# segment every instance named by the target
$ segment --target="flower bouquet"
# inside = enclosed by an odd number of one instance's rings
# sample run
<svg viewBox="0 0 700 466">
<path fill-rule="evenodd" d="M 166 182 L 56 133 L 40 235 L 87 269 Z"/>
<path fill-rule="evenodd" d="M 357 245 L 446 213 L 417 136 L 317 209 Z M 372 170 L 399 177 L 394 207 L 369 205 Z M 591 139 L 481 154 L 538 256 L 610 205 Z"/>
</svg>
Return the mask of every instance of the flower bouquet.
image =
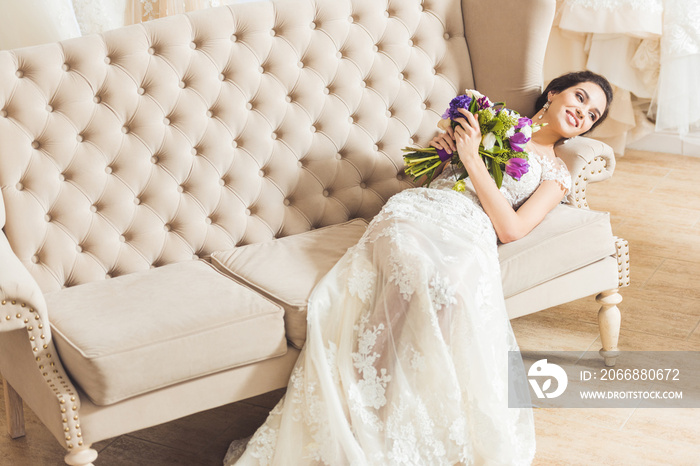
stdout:
<svg viewBox="0 0 700 466">
<path fill-rule="evenodd" d="M 489 172 L 500 189 L 504 172 L 516 180 L 520 180 L 521 176 L 528 172 L 529 168 L 525 146 L 530 140 L 533 133 L 540 129 L 542 125 L 535 124 L 528 118 L 521 117 L 516 111 L 505 108 L 504 103 L 492 103 L 489 98 L 473 90 L 467 90 L 465 94 L 455 97 L 441 118 L 450 120 L 453 130 L 458 124 L 455 119 L 464 117 L 459 111 L 460 107 L 477 116 L 482 136 L 479 151 Z M 403 149 L 404 155 L 405 172 L 415 180 L 426 174 L 423 186 L 429 186 L 436 175 L 438 167 L 445 161 L 449 161 L 452 169 L 462 172 L 453 189 L 460 191 L 465 189 L 464 180 L 468 175 L 456 151 L 449 155 L 445 150 L 430 147 L 421 149 L 407 147 Z"/>
</svg>

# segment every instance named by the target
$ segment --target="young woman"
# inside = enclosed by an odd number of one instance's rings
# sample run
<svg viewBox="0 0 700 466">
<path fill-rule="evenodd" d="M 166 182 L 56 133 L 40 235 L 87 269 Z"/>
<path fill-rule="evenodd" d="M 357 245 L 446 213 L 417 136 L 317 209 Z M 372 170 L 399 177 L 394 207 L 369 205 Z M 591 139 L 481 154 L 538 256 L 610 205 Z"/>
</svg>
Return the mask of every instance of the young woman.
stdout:
<svg viewBox="0 0 700 466">
<path fill-rule="evenodd" d="M 449 167 L 427 188 L 407 189 L 393 196 L 376 216 L 357 245 L 353 246 L 315 288 L 309 302 L 307 342 L 294 368 L 286 394 L 252 438 L 239 460 L 244 444 L 232 444 L 224 464 L 269 464 L 388 465 L 531 464 L 536 449 L 532 409 L 508 408 L 508 351 L 518 349 L 504 304 L 496 241 L 511 242 L 527 234 L 565 197 L 572 181 L 564 163 L 555 157 L 554 146 L 558 141 L 585 133 L 605 118 L 613 94 L 606 79 L 586 71 L 555 78 L 538 100 L 535 122 L 548 124 L 534 135 L 528 147 L 530 170 L 518 181 L 506 175 L 499 190 L 477 152 L 481 137 L 477 120 L 466 111 L 453 132 L 449 127 L 430 142 L 435 147 L 458 152 L 469 174 L 466 192 L 452 191 L 457 175 Z"/>
</svg>

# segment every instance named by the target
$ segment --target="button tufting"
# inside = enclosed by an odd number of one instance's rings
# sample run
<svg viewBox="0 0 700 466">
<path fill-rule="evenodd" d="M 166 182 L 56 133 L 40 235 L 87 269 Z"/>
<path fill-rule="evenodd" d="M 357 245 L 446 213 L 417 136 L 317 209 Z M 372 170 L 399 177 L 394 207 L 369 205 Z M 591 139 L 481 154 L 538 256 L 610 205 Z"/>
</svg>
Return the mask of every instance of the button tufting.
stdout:
<svg viewBox="0 0 700 466">
<path fill-rule="evenodd" d="M 158 163 L 159 159 L 157 156 L 152 156 L 150 159 L 151 163 L 156 164 Z"/>
<path fill-rule="evenodd" d="M 400 80 L 404 80 L 405 77 L 403 73 L 399 73 L 398 78 Z"/>
<path fill-rule="evenodd" d="M 163 226 L 163 230 L 166 232 L 172 231 L 171 230 L 171 226 L 170 224 L 166 224 Z"/>
<path fill-rule="evenodd" d="M 355 21 L 355 17 L 353 16 L 349 16 L 348 18 L 348 22 L 353 23 Z"/>
<path fill-rule="evenodd" d="M 97 211 L 98 210 L 96 205 L 91 205 L 89 209 L 92 213 L 96 213 Z"/>
<path fill-rule="evenodd" d="M 105 275 L 105 279 L 110 279 L 111 277 L 112 276 L 108 273 L 106 274 Z"/>
<path fill-rule="evenodd" d="M 402 173 L 398 173 L 396 177 L 398 181 L 399 179 L 400 181 L 404 179 L 404 175 Z"/>
<path fill-rule="evenodd" d="M 192 148 L 190 152 L 191 152 L 191 155 L 195 156 L 199 153 L 198 152 L 196 148 Z"/>
<path fill-rule="evenodd" d="M 284 199 L 283 202 L 283 203 L 285 206 L 289 206 L 291 203 L 292 202 L 288 199 Z"/>
<path fill-rule="evenodd" d="M 83 142 L 84 138 L 81 134 L 77 134 L 79 135 L 76 135 L 76 141 L 80 143 L 81 142 Z"/>
<path fill-rule="evenodd" d="M 415 144 L 415 140 L 412 136 L 410 139 L 409 137 L 409 144 Z"/>
<path fill-rule="evenodd" d="M 232 143 L 232 147 L 235 148 L 239 145 L 238 144 L 236 140 L 233 140 Z"/>
<path fill-rule="evenodd" d="M 206 217 L 205 219 L 205 223 L 209 225 L 210 224 L 212 224 L 212 220 L 211 217 Z"/>
<path fill-rule="evenodd" d="M 342 158 L 342 156 L 339 152 L 338 154 L 337 152 L 336 157 L 337 160 L 341 160 Z"/>
<path fill-rule="evenodd" d="M 230 38 L 232 42 L 236 42 L 237 40 L 237 36 L 234 34 L 232 34 Z"/>
<path fill-rule="evenodd" d="M 277 135 L 275 132 L 272 132 L 271 135 L 271 139 L 276 140 L 278 136 Z"/>
<path fill-rule="evenodd" d="M 285 98 L 285 101 L 289 103 L 293 102 L 292 101 L 292 97 L 289 95 L 288 94 Z"/>
<path fill-rule="evenodd" d="M 214 115 L 212 111 L 210 110 L 209 109 L 206 113 L 206 115 L 208 118 L 212 118 Z"/>
<path fill-rule="evenodd" d="M 219 73 L 218 79 L 221 81 L 225 81 L 226 77 L 222 72 L 220 75 Z"/>
<path fill-rule="evenodd" d="M 245 212 L 244 210 L 245 215 L 250 216 L 252 213 L 250 209 L 245 209 Z"/>
<path fill-rule="evenodd" d="M 168 119 L 167 117 L 163 119 L 163 124 L 167 126 L 170 125 L 171 122 L 169 118 Z"/>
<path fill-rule="evenodd" d="M 330 93 L 330 89 L 327 87 L 323 89 L 323 93 L 326 95 L 329 95 Z"/>
<path fill-rule="evenodd" d="M 17 70 L 15 74 L 18 78 L 23 78 L 24 74 L 24 72 L 20 70 Z"/>
<path fill-rule="evenodd" d="M 51 222 L 52 218 L 49 214 L 46 214 L 44 217 L 44 219 L 47 223 L 50 222 Z"/>
<path fill-rule="evenodd" d="M 301 61 L 299 61 L 297 65 L 300 68 L 304 68 L 304 63 Z"/>
<path fill-rule="evenodd" d="M 341 59 L 342 59 L 343 55 L 342 52 L 338 51 L 336 54 L 336 58 Z"/>
<path fill-rule="evenodd" d="M 51 105 L 47 104 L 45 108 L 47 112 L 51 113 L 52 111 L 53 113 L 53 107 Z"/>
<path fill-rule="evenodd" d="M 82 253 L 83 249 L 80 245 L 77 245 L 76 248 L 76 252 L 81 253 Z"/>
<path fill-rule="evenodd" d="M 197 45 L 194 41 L 190 43 L 190 48 L 194 50 L 197 49 Z"/>
<path fill-rule="evenodd" d="M 40 146 L 39 142 L 38 141 L 34 141 L 31 143 L 31 147 L 34 149 L 38 149 Z"/>
<path fill-rule="evenodd" d="M 3 109 L 1 110 L 0 111 L 0 117 L 6 118 L 7 116 L 7 111 Z"/>
<path fill-rule="evenodd" d="M 153 47 L 149 47 L 147 51 L 149 53 L 147 54 L 154 55 L 155 53 L 155 49 Z"/>
<path fill-rule="evenodd" d="M 145 89 L 143 87 L 139 87 L 137 91 L 138 94 L 140 95 L 144 95 L 145 93 Z"/>
<path fill-rule="evenodd" d="M 126 241 L 126 237 L 124 235 L 120 235 L 119 237 L 119 241 L 123 243 L 127 242 Z"/>
<path fill-rule="evenodd" d="M 309 25 L 312 30 L 315 29 L 316 29 L 317 26 L 315 22 L 311 22 L 310 25 Z"/>
<path fill-rule="evenodd" d="M 363 82 L 362 80 L 360 84 L 361 86 L 361 87 L 365 88 L 367 85 L 367 83 L 364 79 Z"/>
<path fill-rule="evenodd" d="M 252 110 L 253 108 L 253 106 L 251 102 L 248 102 L 246 105 L 246 109 L 248 110 Z"/>
<path fill-rule="evenodd" d="M 124 126 L 121 128 L 121 132 L 125 134 L 128 134 L 129 132 L 129 128 L 126 126 Z"/>
<path fill-rule="evenodd" d="M 418 9 L 420 10 L 418 11 L 422 11 L 420 12 L 424 11 L 424 9 L 422 5 L 419 5 Z"/>
<path fill-rule="evenodd" d="M 353 124 L 355 120 L 354 119 L 351 115 L 349 118 L 348 116 L 348 122 L 349 124 Z"/>
<path fill-rule="evenodd" d="M 108 174 L 112 174 L 113 170 L 112 167 L 108 166 L 105 169 L 105 173 Z"/>
<path fill-rule="evenodd" d="M 193 254 L 192 257 L 193 260 L 198 260 L 199 258 L 199 256 L 197 254 Z"/>
<path fill-rule="evenodd" d="M 178 86 L 182 89 L 186 88 L 186 83 L 184 81 L 180 81 L 178 85 Z"/>
<path fill-rule="evenodd" d="M 63 182 L 66 179 L 64 174 L 62 172 L 58 177 L 59 181 Z"/>
<path fill-rule="evenodd" d="M 222 186 L 225 186 L 226 183 L 224 179 L 223 178 L 219 180 L 219 184 Z"/>
<path fill-rule="evenodd" d="M 310 128 L 310 131 L 314 133 L 317 131 L 316 127 L 312 125 Z"/>
<path fill-rule="evenodd" d="M 437 73 L 437 69 L 435 68 L 434 67 L 431 71 L 433 75 L 436 75 Z"/>
<path fill-rule="evenodd" d="M 110 64 L 111 62 L 111 58 L 108 56 L 104 58 L 104 63 L 106 64 Z"/>
<path fill-rule="evenodd" d="M 265 70 L 263 66 L 261 66 L 258 68 L 258 72 L 262 74 L 264 74 Z"/>
<path fill-rule="evenodd" d="M 366 183 L 362 182 L 361 182 L 359 186 L 363 189 L 367 188 L 367 187 Z"/>
<path fill-rule="evenodd" d="M 97 104 L 101 103 L 101 97 L 96 95 L 96 96 L 93 97 L 93 102 Z"/>
<path fill-rule="evenodd" d="M 413 40 L 410 40 L 409 38 L 408 44 L 409 46 L 413 46 L 414 44 Z"/>
<path fill-rule="evenodd" d="M 427 105 L 424 101 L 420 106 L 422 110 L 425 110 L 427 107 Z"/>
<path fill-rule="evenodd" d="M 24 188 L 23 184 L 21 183 L 17 183 L 16 186 L 15 186 L 18 191 L 22 191 Z"/>
<path fill-rule="evenodd" d="M 258 175 L 261 177 L 265 177 L 265 171 L 261 169 L 260 171 L 259 169 Z"/>
<path fill-rule="evenodd" d="M 272 37 L 276 36 L 276 31 L 273 29 L 271 29 L 269 33 Z"/>
<path fill-rule="evenodd" d="M 31 258 L 31 262 L 35 264 L 39 263 L 39 257 L 37 255 L 33 255 Z"/>
<path fill-rule="evenodd" d="M 449 33 L 445 32 L 443 36 L 445 40 L 451 39 L 449 38 L 451 37 Z"/>
<path fill-rule="evenodd" d="M 323 190 L 322 194 L 325 198 L 326 197 L 330 196 L 330 192 L 327 190 Z"/>
<path fill-rule="evenodd" d="M 135 205 L 139 205 L 141 202 L 140 198 L 136 197 L 135 197 L 133 201 L 133 202 Z"/>
<path fill-rule="evenodd" d="M 373 149 L 374 151 L 378 151 L 379 150 L 379 146 L 375 144 L 374 146 L 373 144 Z"/>
<path fill-rule="evenodd" d="M 304 167 L 303 166 L 303 162 L 301 160 L 297 162 L 297 166 L 300 168 Z"/>
<path fill-rule="evenodd" d="M 385 114 L 385 115 L 387 118 L 391 118 L 393 115 L 391 111 L 389 110 L 387 110 Z"/>
<path fill-rule="evenodd" d="M 177 191 L 180 193 L 184 193 L 185 189 L 183 185 L 180 185 L 177 187 Z"/>
<path fill-rule="evenodd" d="M 374 52 L 378 52 L 379 51 L 379 47 L 375 44 L 376 45 L 373 45 L 372 49 Z"/>
<path fill-rule="evenodd" d="M 387 18 L 391 17 L 390 16 L 390 12 L 388 11 L 384 11 L 384 16 Z"/>
</svg>

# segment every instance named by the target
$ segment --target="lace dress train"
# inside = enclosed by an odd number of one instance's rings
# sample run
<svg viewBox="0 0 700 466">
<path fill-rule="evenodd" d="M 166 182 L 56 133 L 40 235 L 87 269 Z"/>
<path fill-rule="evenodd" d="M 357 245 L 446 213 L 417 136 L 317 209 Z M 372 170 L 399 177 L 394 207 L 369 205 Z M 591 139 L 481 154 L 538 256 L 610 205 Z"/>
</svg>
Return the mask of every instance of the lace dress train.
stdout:
<svg viewBox="0 0 700 466">
<path fill-rule="evenodd" d="M 277 464 L 380 465 L 531 464 L 535 449 L 534 423 L 531 409 L 508 408 L 508 350 L 518 350 L 504 304 L 495 231 L 473 192 L 459 193 L 450 189 L 455 179 L 445 175 L 430 188 L 408 189 L 392 197 L 370 224 L 360 241 L 352 247 L 316 287 L 309 301 L 307 341 L 293 370 L 286 394 L 252 438 L 242 456 L 231 451 L 224 464 L 253 465 Z M 514 203 L 522 202 L 545 179 L 541 170 L 531 170 L 529 187 L 522 191 L 527 182 L 503 181 Z"/>
</svg>

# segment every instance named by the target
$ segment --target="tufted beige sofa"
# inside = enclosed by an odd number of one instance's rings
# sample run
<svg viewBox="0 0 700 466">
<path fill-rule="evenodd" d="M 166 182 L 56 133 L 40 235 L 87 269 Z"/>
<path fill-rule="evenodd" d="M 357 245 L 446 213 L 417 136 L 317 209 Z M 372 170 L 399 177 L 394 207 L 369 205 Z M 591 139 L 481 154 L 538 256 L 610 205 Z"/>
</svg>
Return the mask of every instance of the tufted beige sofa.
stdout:
<svg viewBox="0 0 700 466">
<path fill-rule="evenodd" d="M 449 99 L 466 88 L 476 88 L 528 115 L 541 87 L 541 66 L 555 0 L 489 0 L 391 0 L 282 0 L 247 3 L 179 16 L 59 43 L 0 53 L 0 370 L 4 378 L 11 436 L 23 436 L 22 399 L 67 449 L 66 463 L 86 466 L 97 457 L 91 443 L 283 387 L 304 341 L 306 300 L 315 283 L 356 240 L 389 196 L 412 185 L 403 175 L 400 147 L 428 142 Z M 604 358 L 613 365 L 620 322 L 617 289 L 629 283 L 627 243 L 612 236 L 607 214 L 586 209 L 586 184 L 611 176 L 615 158 L 608 146 L 580 137 L 558 148 L 575 180 L 568 204 L 557 207 L 526 239 L 500 246 L 504 289 L 511 318 L 598 293 Z M 501 32 L 489 24 L 496 15 Z"/>
</svg>

